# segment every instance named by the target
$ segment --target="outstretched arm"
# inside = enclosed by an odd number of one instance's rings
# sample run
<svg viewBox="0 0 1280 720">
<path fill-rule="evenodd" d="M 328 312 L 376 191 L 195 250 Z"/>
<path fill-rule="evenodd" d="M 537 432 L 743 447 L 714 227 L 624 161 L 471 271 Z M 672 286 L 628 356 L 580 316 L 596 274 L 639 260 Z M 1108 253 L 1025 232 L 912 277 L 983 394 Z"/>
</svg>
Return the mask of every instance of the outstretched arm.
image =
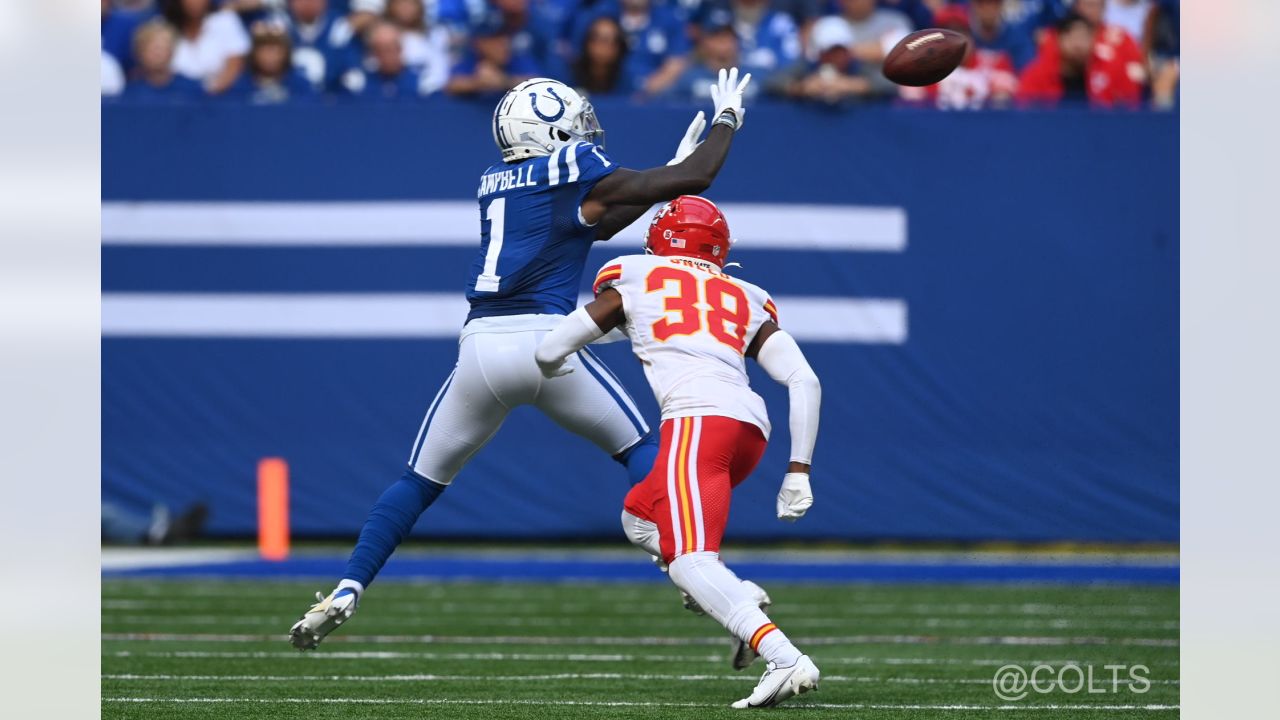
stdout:
<svg viewBox="0 0 1280 720">
<path fill-rule="evenodd" d="M 793 521 L 803 516 L 812 505 L 813 498 L 809 483 L 809 473 L 817 434 L 821 399 L 820 382 L 792 337 L 772 322 L 766 322 L 758 332 L 748 349 L 748 356 L 755 358 L 760 365 L 776 382 L 789 386 L 791 451 L 790 463 L 777 499 L 777 514 L 779 519 Z"/>
<path fill-rule="evenodd" d="M 610 288 L 603 290 L 596 299 L 565 317 L 558 326 L 544 337 L 535 351 L 535 358 L 544 376 L 551 378 L 573 373 L 573 367 L 564 364 L 568 357 L 625 322 L 621 294 Z"/>
<path fill-rule="evenodd" d="M 706 140 L 683 161 L 675 164 L 643 171 L 637 171 L 621 168 L 600 181 L 582 203 L 581 212 L 587 224 L 596 224 L 605 219 L 608 209 L 617 205 L 630 206 L 630 210 L 618 212 L 609 223 L 614 232 L 627 225 L 618 225 L 628 217 L 633 221 L 654 203 L 667 201 L 683 194 L 697 194 L 709 187 L 727 156 L 734 132 L 741 126 L 743 117 L 742 94 L 750 80 L 750 73 L 739 82 L 735 68 L 727 72 L 722 69 L 718 84 L 711 86 L 716 115 Z"/>
</svg>

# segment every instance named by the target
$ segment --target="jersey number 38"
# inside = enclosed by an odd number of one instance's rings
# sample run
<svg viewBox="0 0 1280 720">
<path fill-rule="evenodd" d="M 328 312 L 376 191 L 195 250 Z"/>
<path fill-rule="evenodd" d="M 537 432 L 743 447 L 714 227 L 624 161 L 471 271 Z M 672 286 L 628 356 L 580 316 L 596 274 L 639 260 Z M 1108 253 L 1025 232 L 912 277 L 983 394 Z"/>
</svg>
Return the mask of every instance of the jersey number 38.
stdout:
<svg viewBox="0 0 1280 720">
<path fill-rule="evenodd" d="M 705 329 L 717 340 L 740 353 L 744 352 L 745 338 L 750 319 L 750 310 L 745 293 L 740 287 L 723 278 L 713 276 L 702 282 L 693 273 L 672 267 L 657 267 L 646 278 L 646 293 L 660 292 L 664 294 L 666 316 L 653 323 L 652 330 L 654 339 L 664 342 L 675 336 L 692 335 Z M 677 320 L 671 320 L 673 314 L 679 315 Z"/>
</svg>

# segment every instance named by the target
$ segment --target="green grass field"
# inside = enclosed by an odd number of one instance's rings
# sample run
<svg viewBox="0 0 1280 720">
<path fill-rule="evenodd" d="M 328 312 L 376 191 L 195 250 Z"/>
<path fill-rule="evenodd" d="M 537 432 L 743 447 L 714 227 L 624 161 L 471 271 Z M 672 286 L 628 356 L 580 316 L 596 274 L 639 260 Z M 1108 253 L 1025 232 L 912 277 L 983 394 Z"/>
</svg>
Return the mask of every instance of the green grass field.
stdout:
<svg viewBox="0 0 1280 720">
<path fill-rule="evenodd" d="M 677 591 L 667 584 L 531 584 L 383 582 L 372 588 L 356 617 L 311 654 L 297 653 L 285 642 L 286 631 L 320 585 L 316 582 L 104 579 L 102 599 L 102 674 L 103 718 L 646 718 L 739 718 L 727 704 L 750 693 L 763 663 L 737 674 L 728 667 L 728 638 L 714 622 L 681 609 Z M 772 617 L 823 670 L 821 689 L 770 712 L 797 713 L 806 718 L 1057 718 L 1176 717 L 1179 700 L 1178 597 L 1177 588 L 1044 586 L 794 585 L 771 583 Z M 993 693 L 992 676 L 1006 663 L 1094 666 L 1097 693 L 1060 691 L 1004 703 Z M 1136 693 L 1123 684 L 1112 694 L 1108 665 L 1147 665 L 1151 682 L 1148 692 Z M 1070 670 L 1068 687 L 1078 683 Z"/>
</svg>

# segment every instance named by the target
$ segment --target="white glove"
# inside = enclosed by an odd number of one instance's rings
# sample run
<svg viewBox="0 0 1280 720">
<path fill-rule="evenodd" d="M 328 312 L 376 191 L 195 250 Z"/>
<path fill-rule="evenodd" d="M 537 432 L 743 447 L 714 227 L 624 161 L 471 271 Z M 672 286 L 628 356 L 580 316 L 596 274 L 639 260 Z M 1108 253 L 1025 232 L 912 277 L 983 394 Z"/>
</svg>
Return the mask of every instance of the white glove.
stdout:
<svg viewBox="0 0 1280 720">
<path fill-rule="evenodd" d="M 713 102 L 715 109 L 713 124 L 723 123 L 728 124 L 735 130 L 740 128 L 743 123 L 745 111 L 743 107 L 743 92 L 751 78 L 751 73 L 746 73 L 739 83 L 738 76 L 738 70 L 735 66 L 727 71 L 723 69 L 719 70 L 718 82 L 710 86 L 710 96 Z M 731 112 L 733 116 L 732 121 L 723 117 L 725 112 Z"/>
<path fill-rule="evenodd" d="M 536 358 L 540 370 L 543 376 L 548 379 L 565 376 L 574 372 L 575 367 L 566 363 L 567 358 L 562 358 L 553 362 L 546 362 L 540 358 Z"/>
<path fill-rule="evenodd" d="M 776 508 L 778 518 L 784 521 L 793 522 L 804 516 L 806 512 L 813 504 L 813 499 L 808 473 L 786 473 L 782 485 L 777 497 Z"/>
<path fill-rule="evenodd" d="M 700 138 L 706 125 L 705 112 L 699 111 L 690 125 L 681 141 L 674 158 L 666 164 L 670 166 L 680 163 L 691 154 L 700 144 Z"/>
</svg>

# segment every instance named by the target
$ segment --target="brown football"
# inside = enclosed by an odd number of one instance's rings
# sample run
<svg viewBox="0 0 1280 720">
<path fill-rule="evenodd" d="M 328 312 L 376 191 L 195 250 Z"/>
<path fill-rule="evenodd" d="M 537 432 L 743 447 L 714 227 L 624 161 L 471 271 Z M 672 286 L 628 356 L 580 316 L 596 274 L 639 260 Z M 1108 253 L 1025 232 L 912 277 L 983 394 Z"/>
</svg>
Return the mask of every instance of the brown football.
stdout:
<svg viewBox="0 0 1280 720">
<path fill-rule="evenodd" d="M 933 28 L 916 31 L 903 38 L 889 53 L 884 61 L 882 71 L 886 78 L 900 85 L 919 87 L 935 84 L 951 74 L 962 62 L 968 50 L 969 40 L 965 35 L 951 30 Z"/>
</svg>

